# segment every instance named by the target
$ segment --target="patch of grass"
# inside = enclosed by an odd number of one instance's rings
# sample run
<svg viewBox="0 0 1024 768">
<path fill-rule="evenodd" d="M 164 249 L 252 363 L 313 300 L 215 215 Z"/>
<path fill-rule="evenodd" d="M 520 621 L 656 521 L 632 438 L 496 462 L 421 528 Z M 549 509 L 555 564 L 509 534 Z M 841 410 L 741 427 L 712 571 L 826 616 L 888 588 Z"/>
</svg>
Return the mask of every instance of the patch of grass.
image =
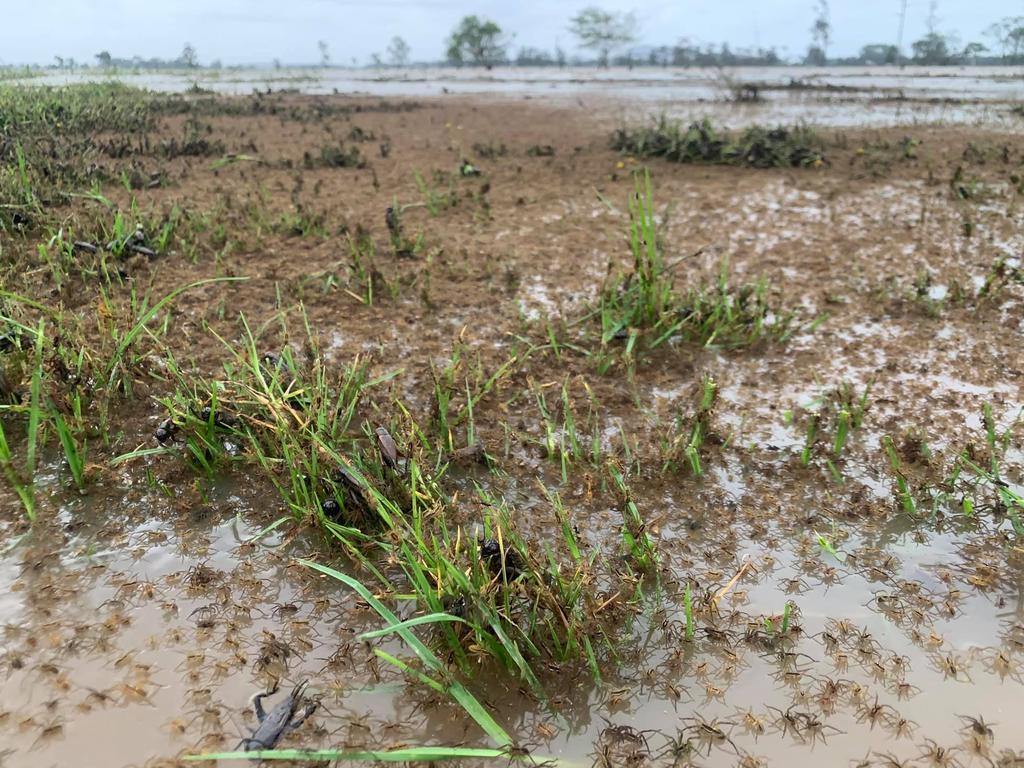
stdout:
<svg viewBox="0 0 1024 768">
<path fill-rule="evenodd" d="M 320 152 L 316 154 L 305 152 L 303 158 L 303 166 L 309 169 L 316 168 L 366 168 L 366 163 L 358 146 L 352 145 L 346 149 L 343 141 L 336 145 L 325 145 L 320 148 Z"/>
<path fill-rule="evenodd" d="M 438 216 L 441 211 L 446 210 L 458 204 L 458 199 L 452 179 L 439 171 L 435 173 L 433 184 L 429 183 L 418 170 L 414 170 L 414 179 L 422 199 L 421 205 L 426 208 L 432 217 Z"/>
<path fill-rule="evenodd" d="M 685 258 L 669 264 L 664 256 L 664 246 L 658 231 L 649 171 L 644 169 L 635 175 L 635 192 L 630 202 L 628 242 L 633 259 L 632 270 L 624 277 L 612 270 L 601 291 L 597 308 L 583 319 L 596 315 L 600 319 L 602 348 L 617 340 L 625 342 L 621 357 L 631 369 L 639 354 L 650 351 L 671 340 L 688 342 L 710 347 L 739 347 L 765 340 L 785 341 L 799 326 L 795 321 L 795 313 L 779 310 L 769 302 L 767 284 L 763 282 L 734 285 L 731 280 L 728 260 L 722 262 L 717 281 L 710 285 L 699 285 L 680 292 L 674 287 L 674 274 Z M 599 366 L 601 371 L 606 371 L 613 361 L 605 354 Z"/>
<path fill-rule="evenodd" d="M 304 565 L 340 581 L 358 593 L 387 624 L 384 632 L 398 634 L 414 652 L 421 662 L 433 676 L 415 670 L 405 663 L 379 649 L 375 649 L 376 655 L 401 670 L 409 673 L 416 679 L 438 692 L 449 696 L 464 709 L 492 740 L 500 746 L 512 745 L 512 739 L 496 722 L 473 695 L 459 682 L 452 678 L 446 665 L 424 644 L 414 635 L 408 622 L 402 622 L 375 596 L 357 580 L 335 570 L 311 561 L 299 561 Z M 459 621 L 458 617 L 437 613 L 428 618 L 432 621 Z"/>
<path fill-rule="evenodd" d="M 841 479 L 835 465 L 842 457 L 852 433 L 861 427 L 869 406 L 870 391 L 873 382 L 869 381 L 858 395 L 853 383 L 843 381 L 797 409 L 803 416 L 805 440 L 800 459 L 802 466 L 809 466 L 815 457 L 819 457 L 837 478 Z"/>
<path fill-rule="evenodd" d="M 684 459 L 694 476 L 701 476 L 703 472 L 700 456 L 701 448 L 712 430 L 710 421 L 718 393 L 717 383 L 708 375 L 704 375 L 698 393 L 698 397 L 692 413 L 686 416 L 680 414 L 676 419 L 670 437 L 662 441 L 663 472 L 677 467 Z"/>
<path fill-rule="evenodd" d="M 584 381 L 583 386 L 588 396 L 589 405 L 586 415 L 581 419 L 577 413 L 570 392 L 570 382 L 568 378 L 563 382 L 558 401 L 550 406 L 542 387 L 533 386 L 533 392 L 541 418 L 543 431 L 541 446 L 544 456 L 550 460 L 560 462 L 562 482 L 568 482 L 570 466 L 575 462 L 584 460 L 595 466 L 599 466 L 602 458 L 602 451 L 597 410 L 591 391 Z"/>
<path fill-rule="evenodd" d="M 614 464 L 608 464 L 608 472 L 621 498 L 621 505 L 623 524 L 621 533 L 625 555 L 630 559 L 638 573 L 649 576 L 655 575 L 659 560 L 655 543 L 648 530 L 622 474 Z"/>
<path fill-rule="evenodd" d="M 637 157 L 661 157 L 672 162 L 744 165 L 759 168 L 782 167 L 817 167 L 825 163 L 824 142 L 812 128 L 804 125 L 782 126 L 771 128 L 753 126 L 738 132 L 732 132 L 717 128 L 707 119 L 693 123 L 684 128 L 682 123 L 674 122 L 663 116 L 650 126 L 635 128 L 619 128 L 612 134 L 611 143 L 613 149 Z"/>
</svg>

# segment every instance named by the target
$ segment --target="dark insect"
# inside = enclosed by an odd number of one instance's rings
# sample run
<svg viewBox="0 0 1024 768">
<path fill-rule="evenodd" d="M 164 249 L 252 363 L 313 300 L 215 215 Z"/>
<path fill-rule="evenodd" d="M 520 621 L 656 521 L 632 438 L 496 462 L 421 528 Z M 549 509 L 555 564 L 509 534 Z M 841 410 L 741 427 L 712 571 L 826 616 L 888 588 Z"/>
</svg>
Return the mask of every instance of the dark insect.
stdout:
<svg viewBox="0 0 1024 768">
<path fill-rule="evenodd" d="M 385 221 L 389 231 L 393 237 L 400 237 L 401 233 L 401 226 L 398 212 L 394 208 L 389 206 L 385 212 Z"/>
<path fill-rule="evenodd" d="M 505 546 L 503 561 L 502 556 L 502 545 L 495 539 L 478 540 L 481 559 L 486 563 L 488 567 L 495 576 L 500 576 L 504 573 L 505 580 L 512 581 L 519 577 L 523 572 L 524 564 L 519 554 Z"/>
<path fill-rule="evenodd" d="M 277 692 L 279 684 L 275 681 L 274 687 L 268 692 L 254 696 L 253 705 L 259 724 L 251 736 L 242 739 L 241 744 L 244 751 L 264 750 L 272 749 L 283 735 L 296 729 L 317 709 L 318 702 L 305 697 L 307 681 L 300 682 L 291 693 L 268 713 L 263 710 L 262 699 Z"/>
<path fill-rule="evenodd" d="M 361 497 L 363 490 L 363 485 L 356 475 L 345 466 L 341 464 L 337 470 L 337 479 L 350 491 Z"/>
<path fill-rule="evenodd" d="M 210 406 L 206 405 L 201 409 L 199 417 L 202 421 L 209 423 L 212 415 L 214 425 L 220 427 L 230 427 L 234 425 L 236 419 L 230 414 L 220 410 L 213 411 Z"/>
<path fill-rule="evenodd" d="M 465 595 L 454 595 L 448 594 L 443 597 L 442 604 L 446 612 L 451 615 L 461 618 L 465 617 L 467 606 Z"/>
<path fill-rule="evenodd" d="M 376 430 L 377 441 L 381 459 L 386 466 L 392 469 L 397 469 L 398 459 L 398 451 L 396 443 L 388 431 L 383 427 L 378 427 Z"/>
<path fill-rule="evenodd" d="M 366 483 L 345 465 L 339 465 L 333 477 L 334 483 L 341 486 L 340 490 L 344 498 L 346 506 L 348 512 L 369 511 L 371 506 L 366 497 Z M 325 514 L 330 517 L 331 513 L 324 507 Z M 328 491 L 333 493 L 334 489 Z"/>
<path fill-rule="evenodd" d="M 322 502 L 321 507 L 325 516 L 333 520 L 340 519 L 342 512 L 341 506 L 336 499 L 327 499 Z"/>
<path fill-rule="evenodd" d="M 158 443 L 162 446 L 168 442 L 173 440 L 177 432 L 177 425 L 169 418 L 162 421 L 157 427 L 154 433 L 154 437 Z"/>
<path fill-rule="evenodd" d="M 276 369 L 280 369 L 282 365 L 281 356 L 273 352 L 267 352 L 262 355 L 261 360 L 264 366 L 264 369 L 271 373 Z"/>
<path fill-rule="evenodd" d="M 76 251 L 82 251 L 93 254 L 97 253 L 99 249 L 95 244 L 84 241 L 75 241 L 72 248 Z"/>
</svg>

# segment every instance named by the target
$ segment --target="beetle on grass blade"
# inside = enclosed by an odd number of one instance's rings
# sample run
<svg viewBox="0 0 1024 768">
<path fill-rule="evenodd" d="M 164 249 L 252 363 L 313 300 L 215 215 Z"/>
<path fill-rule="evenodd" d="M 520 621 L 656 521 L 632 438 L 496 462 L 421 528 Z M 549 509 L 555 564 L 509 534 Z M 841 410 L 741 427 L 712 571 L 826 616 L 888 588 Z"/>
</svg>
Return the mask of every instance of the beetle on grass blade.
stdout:
<svg viewBox="0 0 1024 768">
<path fill-rule="evenodd" d="M 398 467 L 398 458 L 399 454 L 397 446 L 393 438 L 386 428 L 382 427 L 378 427 L 375 431 L 378 447 L 382 462 L 388 467 L 397 471 Z"/>
</svg>

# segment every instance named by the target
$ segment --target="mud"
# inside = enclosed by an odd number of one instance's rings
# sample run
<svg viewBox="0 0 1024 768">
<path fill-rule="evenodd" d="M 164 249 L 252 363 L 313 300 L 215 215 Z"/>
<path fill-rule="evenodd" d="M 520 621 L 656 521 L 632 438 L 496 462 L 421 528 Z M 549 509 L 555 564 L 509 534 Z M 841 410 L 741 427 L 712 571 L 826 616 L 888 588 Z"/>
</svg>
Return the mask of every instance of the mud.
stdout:
<svg viewBox="0 0 1024 768">
<path fill-rule="evenodd" d="M 731 350 L 666 344 L 637 364 L 601 376 L 580 349 L 594 343 L 581 319 L 612 265 L 628 266 L 627 207 L 639 161 L 607 149 L 615 117 L 583 108 L 451 97 L 382 110 L 380 98 L 265 96 L 274 112 L 209 116 L 210 137 L 253 159 L 212 168 L 215 157 L 138 158 L 142 172 L 162 172 L 171 183 L 135 192 L 141 205 L 209 213 L 226 238 L 203 235 L 197 258 L 180 251 L 126 265 L 135 284 L 165 291 L 201 278 L 234 274 L 247 282 L 196 288 L 175 301 L 167 344 L 195 370 L 214 372 L 228 356 L 222 343 L 241 344 L 240 312 L 270 350 L 302 341 L 277 329 L 281 314 L 300 325 L 299 301 L 330 362 L 366 356 L 375 375 L 401 371 L 373 394 L 380 414 L 402 402 L 419 421 L 431 418 L 431 364 L 446 360 L 461 341 L 493 371 L 527 340 L 543 345 L 550 325 L 563 347 L 531 355 L 479 405 L 476 427 L 496 465 L 469 465 L 445 480 L 468 499 L 476 482 L 507 501 L 521 535 L 540 546 L 559 525 L 537 483 L 559 492 L 586 549 L 617 559 L 622 515 L 600 467 L 576 460 L 565 476 L 546 453 L 535 391 L 568 388 L 580 419 L 589 411 L 602 453 L 629 469 L 634 499 L 658 545 L 662 565 L 599 683 L 567 664 L 537 670 L 550 700 L 540 703 L 500 670 L 482 667 L 470 687 L 523 748 L 575 765 L 1017 765 L 1024 761 L 1024 739 L 1016 726 L 1024 690 L 1024 546 L 1007 513 L 983 487 L 971 516 L 946 501 L 912 516 L 903 511 L 882 436 L 891 436 L 914 487 L 938 489 L 959 452 L 985 458 L 984 403 L 1006 433 L 1001 479 L 1021 493 L 1024 297 L 1019 177 L 1024 171 L 1024 143 L 1017 132 L 959 125 L 827 130 L 828 164 L 816 169 L 752 169 L 649 162 L 666 252 L 687 259 L 677 274 L 682 286 L 712 281 L 725 257 L 739 280 L 766 279 L 774 299 L 798 309 L 803 326 L 790 340 Z M 313 718 L 279 745 L 315 749 L 487 743 L 465 713 L 378 661 L 371 646 L 407 655 L 400 641 L 358 641 L 381 620 L 353 594 L 294 562 L 304 556 L 344 569 L 347 561 L 310 519 L 295 519 L 267 480 L 245 465 L 207 483 L 166 454 L 113 465 L 112 458 L 152 442 L 165 382 L 140 376 L 105 445 L 94 444 L 95 483 L 80 495 L 53 454 L 39 473 L 40 519 L 29 529 L 13 491 L 3 488 L 1 766 L 100 765 L 177 765 L 185 755 L 233 748 L 256 724 L 248 699 L 280 677 L 283 690 L 308 677 L 322 705 Z M 802 463 L 806 421 L 843 382 L 869 397 L 863 421 L 830 469 L 821 445 Z M 720 388 L 702 477 L 664 463 L 662 445 L 694 398 L 706 373 Z M 346 291 L 344 234 L 361 226 L 381 245 L 376 264 L 389 286 L 370 307 Z M 425 205 L 404 210 L 401 226 L 425 244 L 411 260 L 387 254 L 386 207 L 423 201 L 412 170 L 454 192 L 457 204 L 431 216 Z M 94 288 L 54 291 L 44 273 L 6 275 L 5 288 L 90 313 Z M 376 139 L 358 143 L 365 167 L 308 167 L 302 162 L 356 127 Z M 687 585 L 713 605 L 687 641 L 682 596 Z M 304 237 L 270 226 L 275 217 L 299 212 L 320 223 Z M 2 234 L 7 254 L 33 251 L 32 239 Z M 181 137 L 184 118 L 171 116 L 159 128 L 161 136 Z M 974 184 L 968 200 L 955 192 L 956 168 Z M 456 175 L 464 158 L 483 171 L 478 179 Z M 473 145 L 502 146 L 508 153 L 482 158 Z M 919 142 L 912 158 L 897 148 L 908 134 Z M 113 184 L 105 193 L 127 208 L 127 192 Z M 347 108 L 322 119 L 305 117 L 326 106 Z M 790 632 L 778 631 L 787 602 L 792 605 Z M 528 148 L 549 145 L 555 154 L 538 158 Z M 467 525 L 480 510 L 467 502 Z"/>
</svg>

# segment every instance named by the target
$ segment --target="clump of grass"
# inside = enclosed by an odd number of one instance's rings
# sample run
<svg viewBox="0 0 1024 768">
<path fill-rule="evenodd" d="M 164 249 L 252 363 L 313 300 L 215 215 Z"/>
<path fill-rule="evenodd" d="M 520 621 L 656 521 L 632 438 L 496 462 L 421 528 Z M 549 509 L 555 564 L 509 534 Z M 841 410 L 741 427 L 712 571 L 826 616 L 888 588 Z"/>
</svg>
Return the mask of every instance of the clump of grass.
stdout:
<svg viewBox="0 0 1024 768">
<path fill-rule="evenodd" d="M 680 292 L 674 288 L 674 273 L 683 260 L 668 264 L 658 230 L 649 171 L 645 169 L 635 175 L 635 191 L 629 206 L 630 221 L 628 241 L 632 258 L 632 270 L 624 277 L 612 270 L 601 291 L 598 306 L 593 313 L 600 318 L 602 348 L 616 340 L 624 341 L 622 357 L 631 368 L 639 354 L 650 351 L 671 340 L 721 347 L 745 346 L 763 340 L 785 341 L 798 327 L 793 312 L 780 311 L 769 302 L 767 284 L 762 281 L 751 284 L 734 285 L 731 280 L 728 259 L 722 262 L 717 279 L 712 285 L 699 285 Z M 605 356 L 600 367 L 603 372 L 612 364 Z"/>
<path fill-rule="evenodd" d="M 451 179 L 440 171 L 435 171 L 433 184 L 427 182 L 419 170 L 414 170 L 413 174 L 416 185 L 422 198 L 421 205 L 426 208 L 432 217 L 438 216 L 442 211 L 458 205 L 458 197 Z M 412 206 L 404 206 L 408 208 Z"/>
<path fill-rule="evenodd" d="M 745 165 L 759 168 L 780 167 L 816 167 L 825 163 L 824 142 L 813 129 L 804 125 L 780 126 L 773 128 L 754 126 L 739 132 L 731 132 L 718 129 L 707 118 L 686 127 L 663 116 L 655 123 L 646 127 L 632 128 L 619 128 L 612 134 L 611 143 L 614 150 L 639 157 L 661 157 L 673 162 Z"/>
<path fill-rule="evenodd" d="M 1007 258 L 1003 256 L 994 261 L 987 274 L 982 285 L 978 290 L 977 299 L 985 299 L 997 295 L 1002 289 L 1011 284 L 1024 285 L 1024 269 L 1019 260 Z"/>
<path fill-rule="evenodd" d="M 349 232 L 346 236 L 349 252 L 348 273 L 348 284 L 344 291 L 365 305 L 372 306 L 377 296 L 390 294 L 393 299 L 397 291 L 397 284 L 389 283 L 382 272 L 376 267 L 376 245 L 371 235 L 362 229 L 353 234 Z"/>
<path fill-rule="evenodd" d="M 401 457 L 389 463 L 378 451 L 371 414 L 377 406 L 364 402 L 367 391 L 382 380 L 369 380 L 366 366 L 357 360 L 337 373 L 325 366 L 309 327 L 301 358 L 287 346 L 273 356 L 261 351 L 259 337 L 243 322 L 241 348 L 225 343 L 230 354 L 221 378 L 207 379 L 186 373 L 173 359 L 167 362 L 175 393 L 161 400 L 175 438 L 159 449 L 143 449 L 118 458 L 122 462 L 159 452 L 178 456 L 198 472 L 213 475 L 231 463 L 260 468 L 298 518 L 314 522 L 345 548 L 352 561 L 378 582 L 385 594 L 400 595 L 414 610 L 415 625 L 431 625 L 432 640 L 462 675 L 470 676 L 488 658 L 544 696 L 534 665 L 547 660 L 584 663 L 596 677 L 600 675 L 599 657 L 614 629 L 610 604 L 603 607 L 591 586 L 597 578 L 596 553 L 586 557 L 557 494 L 547 493 L 563 535 L 560 540 L 531 543 L 518 533 L 506 501 L 477 488 L 479 517 L 467 521 L 441 485 L 447 465 L 439 459 L 438 445 L 403 407 L 389 425 Z M 457 364 L 438 387 L 452 387 L 467 398 L 452 418 L 465 419 L 468 439 L 473 436 L 472 411 L 515 362 L 516 357 L 487 377 Z M 635 570 L 649 573 L 656 562 L 653 544 L 622 477 L 618 475 L 624 502 L 624 535 Z M 433 680 L 450 691 L 451 678 Z"/>
<path fill-rule="evenodd" d="M 202 122 L 197 112 L 193 111 L 185 122 L 181 139 L 173 138 L 164 139 L 160 144 L 159 151 L 165 158 L 172 158 L 181 156 L 190 157 L 202 157 L 221 156 L 225 154 L 226 148 L 223 142 L 208 137 L 213 131 L 212 125 Z"/>
<path fill-rule="evenodd" d="M 543 433 L 541 447 L 545 457 L 560 463 L 563 484 L 568 481 L 569 468 L 574 462 L 585 460 L 596 466 L 600 464 L 602 450 L 597 412 L 592 393 L 584 381 L 583 386 L 588 396 L 589 407 L 582 419 L 577 413 L 570 391 L 570 382 L 568 378 L 562 384 L 558 400 L 550 406 L 542 387 L 534 386 L 534 395 L 541 418 Z"/>
<path fill-rule="evenodd" d="M 710 421 L 718 393 L 718 387 L 711 375 L 703 375 L 698 398 L 691 415 L 685 416 L 681 414 L 676 418 L 670 439 L 662 441 L 663 472 L 675 467 L 684 459 L 695 476 L 703 475 L 700 453 L 702 447 L 712 430 Z"/>
<path fill-rule="evenodd" d="M 443 453 L 449 453 L 455 450 L 460 439 L 469 447 L 478 441 L 474 421 L 474 408 L 523 362 L 533 353 L 533 347 L 515 352 L 492 370 L 488 370 L 478 353 L 474 354 L 461 335 L 453 342 L 451 355 L 442 365 L 432 360 L 431 368 L 433 404 L 429 430 L 433 436 L 437 450 Z"/>
<path fill-rule="evenodd" d="M 328 233 L 326 222 L 326 215 L 322 212 L 315 212 L 302 205 L 297 205 L 291 210 L 281 214 L 271 227 L 273 231 L 292 237 L 307 237 L 311 236 L 326 237 Z"/>
<path fill-rule="evenodd" d="M 895 478 L 899 498 L 904 512 L 913 516 L 917 514 L 917 504 L 912 493 L 908 479 L 903 470 L 902 463 L 898 454 L 891 436 L 885 435 L 882 440 L 882 445 L 889 462 L 890 467 Z"/>
<path fill-rule="evenodd" d="M 631 492 L 622 474 L 614 464 L 608 464 L 608 472 L 621 498 L 621 507 L 623 519 L 622 534 L 624 553 L 632 563 L 637 572 L 643 575 L 654 575 L 659 561 L 656 546 L 638 509 L 632 498 Z"/>
<path fill-rule="evenodd" d="M 347 150 L 342 142 L 336 145 L 325 145 L 320 148 L 320 152 L 316 155 L 305 151 L 303 158 L 303 165 L 310 169 L 319 167 L 330 168 L 366 168 L 366 163 L 358 146 L 352 144 Z"/>
<path fill-rule="evenodd" d="M 870 380 L 859 395 L 853 383 L 843 382 L 828 390 L 800 408 L 803 414 L 805 438 L 800 458 L 802 466 L 809 466 L 815 457 L 819 457 L 838 481 L 842 483 L 842 476 L 836 465 L 842 457 L 850 439 L 851 434 L 861 426 L 868 409 L 872 383 Z"/>
</svg>

